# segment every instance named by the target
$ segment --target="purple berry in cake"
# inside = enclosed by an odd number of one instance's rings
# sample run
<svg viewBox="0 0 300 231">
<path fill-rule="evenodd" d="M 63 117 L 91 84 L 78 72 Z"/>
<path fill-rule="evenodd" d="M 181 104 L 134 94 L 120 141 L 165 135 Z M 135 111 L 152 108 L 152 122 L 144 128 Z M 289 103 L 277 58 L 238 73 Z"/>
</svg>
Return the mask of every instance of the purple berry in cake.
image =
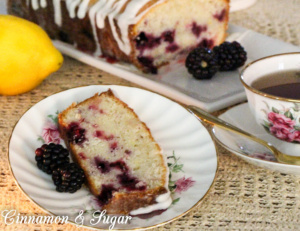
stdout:
<svg viewBox="0 0 300 231">
<path fill-rule="evenodd" d="M 68 127 L 67 134 L 67 136 L 71 143 L 72 142 L 77 144 L 81 144 L 86 140 L 85 137 L 85 129 L 81 128 L 80 128 L 79 124 L 74 122 L 75 123 L 71 123 Z"/>
<path fill-rule="evenodd" d="M 196 21 L 195 23 L 194 21 L 192 24 L 192 31 L 195 36 L 198 37 L 202 34 L 200 33 L 207 31 L 207 26 L 203 25 L 197 25 Z"/>
<path fill-rule="evenodd" d="M 174 42 L 175 32 L 175 30 L 170 31 L 163 32 L 162 36 L 163 40 L 163 41 L 167 42 L 172 43 Z"/>
</svg>

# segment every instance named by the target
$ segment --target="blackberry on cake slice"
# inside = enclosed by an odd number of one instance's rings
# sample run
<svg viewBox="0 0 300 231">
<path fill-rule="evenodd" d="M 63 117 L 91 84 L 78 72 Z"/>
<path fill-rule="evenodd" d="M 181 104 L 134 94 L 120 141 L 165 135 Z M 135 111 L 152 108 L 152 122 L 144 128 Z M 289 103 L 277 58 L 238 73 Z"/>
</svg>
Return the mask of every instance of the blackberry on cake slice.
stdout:
<svg viewBox="0 0 300 231">
<path fill-rule="evenodd" d="M 145 123 L 141 122 L 135 112 L 126 104 L 116 97 L 111 90 L 93 96 L 77 104 L 73 104 L 68 108 L 59 114 L 58 119 L 60 132 L 66 143 L 74 160 L 84 171 L 89 189 L 97 198 L 99 205 L 109 213 L 114 214 L 127 214 L 131 213 L 133 215 L 147 213 L 157 210 L 166 209 L 171 203 L 170 193 L 168 189 L 168 169 L 160 147 L 155 141 Z M 164 203 L 158 202 L 165 198 Z"/>
</svg>

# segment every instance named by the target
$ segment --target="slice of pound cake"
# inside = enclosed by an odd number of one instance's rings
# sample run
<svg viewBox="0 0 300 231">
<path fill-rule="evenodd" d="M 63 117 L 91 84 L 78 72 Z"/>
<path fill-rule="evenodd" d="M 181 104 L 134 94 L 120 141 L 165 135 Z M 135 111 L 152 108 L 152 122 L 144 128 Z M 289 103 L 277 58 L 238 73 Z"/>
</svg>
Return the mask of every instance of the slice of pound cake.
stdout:
<svg viewBox="0 0 300 231">
<path fill-rule="evenodd" d="M 171 203 L 170 193 L 168 189 L 168 169 L 160 147 L 155 141 L 145 123 L 141 122 L 133 110 L 125 103 L 116 97 L 111 90 L 96 95 L 78 104 L 73 104 L 68 108 L 59 114 L 58 120 L 59 124 L 59 130 L 69 149 L 75 162 L 79 164 L 85 173 L 90 191 L 97 197 L 99 205 L 109 213 L 114 214 L 130 214 L 134 215 L 147 213 L 168 208 Z"/>
</svg>

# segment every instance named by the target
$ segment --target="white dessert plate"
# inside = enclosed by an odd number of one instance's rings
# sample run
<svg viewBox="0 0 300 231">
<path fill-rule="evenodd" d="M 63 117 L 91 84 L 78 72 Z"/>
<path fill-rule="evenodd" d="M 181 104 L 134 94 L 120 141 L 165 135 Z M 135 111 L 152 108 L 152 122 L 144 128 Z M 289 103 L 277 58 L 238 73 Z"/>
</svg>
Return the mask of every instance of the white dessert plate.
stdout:
<svg viewBox="0 0 300 231">
<path fill-rule="evenodd" d="M 252 164 L 275 171 L 283 172 L 284 173 L 300 175 L 300 166 L 280 163 L 276 161 L 273 157 L 266 153 L 261 153 L 257 150 L 251 150 L 251 143 L 245 143 L 245 140 L 240 140 L 237 138 L 232 139 L 225 130 L 215 127 L 213 129 L 213 133 L 216 138 L 220 143 L 222 145 L 244 160 Z M 248 132 L 253 135 L 262 139 L 272 144 L 276 147 L 278 140 L 274 137 L 266 132 L 262 127 L 257 124 L 254 117 L 251 113 L 247 103 L 244 103 L 237 106 L 233 107 L 222 114 L 218 117 L 225 121 L 234 125 Z"/>
<path fill-rule="evenodd" d="M 173 203 L 164 213 L 145 219 L 134 217 L 128 224 L 115 224 L 114 229 L 146 229 L 162 225 L 172 221 L 187 213 L 194 207 L 200 203 L 209 190 L 214 180 L 217 169 L 217 157 L 214 144 L 209 134 L 199 121 L 180 105 L 162 96 L 142 89 L 120 86 L 112 86 L 95 85 L 71 89 L 48 97 L 36 104 L 23 115 L 14 128 L 10 139 L 8 156 L 11 170 L 20 189 L 36 204 L 50 214 L 69 217 L 69 222 L 79 224 L 76 218 L 82 209 L 85 215 L 84 226 L 96 229 L 109 229 L 110 224 L 91 222 L 93 212 L 97 209 L 93 197 L 87 188 L 82 188 L 74 194 L 56 192 L 50 176 L 38 169 L 35 160 L 35 149 L 41 146 L 44 142 L 48 142 L 52 139 L 56 139 L 56 125 L 57 113 L 65 109 L 74 102 L 79 102 L 97 93 L 112 89 L 116 96 L 128 104 L 147 125 L 150 129 L 154 138 L 162 148 L 172 174 L 170 184 L 172 195 Z M 63 141 L 59 141 L 64 145 Z"/>
<path fill-rule="evenodd" d="M 86 54 L 77 50 L 72 46 L 58 41 L 54 41 L 54 45 L 63 53 L 76 59 L 82 62 L 100 69 L 135 83 L 173 99 L 184 104 L 198 106 L 208 111 L 213 111 L 224 108 L 228 106 L 233 105 L 246 99 L 245 93 L 242 84 L 240 83 L 238 70 L 229 72 L 219 72 L 211 80 L 195 80 L 187 71 L 183 62 L 176 63 L 172 65 L 165 66 L 158 75 L 145 74 L 138 70 L 132 65 L 121 63 L 110 64 L 103 59 Z M 237 26 L 230 25 L 228 31 L 228 36 L 227 40 L 231 41 L 234 40 L 239 41 L 244 47 L 248 54 L 248 58 L 247 63 L 253 60 L 266 56 L 279 53 L 300 51 L 300 47 L 295 46 Z"/>
</svg>

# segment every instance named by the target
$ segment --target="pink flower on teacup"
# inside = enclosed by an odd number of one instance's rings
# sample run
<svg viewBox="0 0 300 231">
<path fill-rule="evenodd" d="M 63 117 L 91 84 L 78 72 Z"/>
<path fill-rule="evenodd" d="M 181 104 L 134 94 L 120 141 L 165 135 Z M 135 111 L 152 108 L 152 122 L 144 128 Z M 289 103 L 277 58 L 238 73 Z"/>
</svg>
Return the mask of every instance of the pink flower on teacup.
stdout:
<svg viewBox="0 0 300 231">
<path fill-rule="evenodd" d="M 195 181 L 191 179 L 193 178 L 191 177 L 187 178 L 183 177 L 179 179 L 175 182 L 176 187 L 175 192 L 180 193 L 184 191 L 186 191 L 195 184 Z"/>
<path fill-rule="evenodd" d="M 293 140 L 290 138 L 291 128 L 288 129 L 276 126 L 275 124 L 274 126 L 270 127 L 270 133 L 272 134 L 277 138 L 288 142 L 292 142 Z"/>
<path fill-rule="evenodd" d="M 295 126 L 295 121 L 292 120 L 284 115 L 273 112 L 269 112 L 268 115 L 268 119 L 276 128 L 280 128 L 288 130 L 291 129 L 293 129 L 294 124 Z"/>
<path fill-rule="evenodd" d="M 291 141 L 295 141 L 300 142 L 300 131 L 296 130 L 288 134 L 289 138 Z"/>
<path fill-rule="evenodd" d="M 270 133 L 276 137 L 276 138 L 289 142 L 300 142 L 300 131 L 296 130 L 295 128 L 296 122 L 290 118 L 285 115 L 285 114 L 278 113 L 271 111 L 273 112 L 269 112 L 267 116 L 270 123 L 267 127 Z"/>
<path fill-rule="evenodd" d="M 42 131 L 42 137 L 46 143 L 54 143 L 59 144 L 60 142 L 60 136 L 57 125 L 53 123 L 49 121 L 48 121 Z"/>
</svg>

